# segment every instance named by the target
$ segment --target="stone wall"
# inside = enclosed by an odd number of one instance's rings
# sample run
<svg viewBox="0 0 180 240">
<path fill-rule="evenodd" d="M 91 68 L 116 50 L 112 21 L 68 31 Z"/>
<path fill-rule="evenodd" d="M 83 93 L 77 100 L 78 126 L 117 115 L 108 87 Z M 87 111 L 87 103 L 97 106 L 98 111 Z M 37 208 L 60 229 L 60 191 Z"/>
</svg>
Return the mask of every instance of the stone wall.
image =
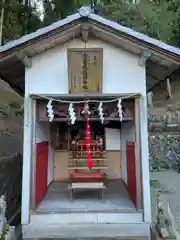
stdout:
<svg viewBox="0 0 180 240">
<path fill-rule="evenodd" d="M 157 87 L 153 93 L 153 107 L 148 107 L 149 114 L 148 118 L 149 136 L 150 163 L 151 170 L 159 170 L 163 168 L 172 168 L 178 170 L 180 173 L 180 93 L 180 82 L 177 76 L 171 83 L 172 91 L 172 99 L 167 99 L 166 83 L 164 80 L 159 87 Z"/>
<path fill-rule="evenodd" d="M 5 214 L 6 216 L 6 202 L 3 194 L 0 198 L 0 239 L 9 240 L 13 240 L 17 239 L 15 237 L 15 228 L 11 226 L 10 227 L 8 223 L 7 222 Z"/>
<path fill-rule="evenodd" d="M 10 115 L 8 116 L 1 116 L 0 114 L 0 157 L 10 155 L 18 152 L 22 152 L 23 142 L 23 118 L 19 116 Z"/>
<path fill-rule="evenodd" d="M 171 168 L 176 170 L 179 171 L 178 166 L 179 163 L 180 165 L 180 134 L 178 131 L 177 133 L 171 132 L 160 132 L 162 133 L 156 132 L 158 133 L 150 133 L 149 136 L 149 149 L 150 169 L 152 171 L 159 171 L 163 169 L 166 169 Z"/>
<path fill-rule="evenodd" d="M 5 196 L 6 204 L 6 216 L 9 222 L 13 220 L 20 210 L 21 202 L 21 196 L 22 176 L 22 154 L 17 153 L 10 156 L 0 157 L 0 196 L 3 195 Z"/>
</svg>

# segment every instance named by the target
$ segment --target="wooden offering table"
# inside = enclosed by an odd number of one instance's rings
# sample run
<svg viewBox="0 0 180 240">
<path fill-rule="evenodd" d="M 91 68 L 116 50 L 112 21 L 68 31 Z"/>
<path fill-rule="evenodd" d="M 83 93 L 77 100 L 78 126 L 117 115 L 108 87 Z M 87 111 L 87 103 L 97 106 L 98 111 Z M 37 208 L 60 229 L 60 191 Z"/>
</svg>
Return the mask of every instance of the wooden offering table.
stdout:
<svg viewBox="0 0 180 240">
<path fill-rule="evenodd" d="M 70 194 L 72 201 L 73 199 L 73 194 L 75 191 L 82 190 L 100 190 L 101 195 L 101 199 L 103 199 L 103 195 L 104 191 L 106 188 L 106 187 L 103 182 L 79 182 L 73 183 L 73 182 L 68 185 L 68 189 L 70 190 Z"/>
</svg>

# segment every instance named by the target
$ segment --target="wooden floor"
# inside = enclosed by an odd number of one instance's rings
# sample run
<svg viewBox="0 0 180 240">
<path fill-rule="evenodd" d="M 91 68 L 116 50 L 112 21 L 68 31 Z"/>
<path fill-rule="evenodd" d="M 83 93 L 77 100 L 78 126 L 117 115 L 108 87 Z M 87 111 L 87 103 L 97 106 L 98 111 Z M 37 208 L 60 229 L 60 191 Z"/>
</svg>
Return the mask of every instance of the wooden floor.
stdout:
<svg viewBox="0 0 180 240">
<path fill-rule="evenodd" d="M 64 183 L 54 182 L 50 184 L 47 194 L 43 200 L 40 204 L 36 212 L 47 213 L 58 213 L 89 212 L 136 212 L 136 209 L 133 204 L 125 187 L 125 186 L 121 180 L 116 180 L 114 181 L 109 181 L 106 185 L 108 190 L 105 190 L 103 200 L 100 199 L 100 194 L 99 190 L 93 191 L 89 190 L 85 191 L 86 190 L 76 192 L 74 196 L 74 200 L 72 202 L 68 189 L 68 183 Z"/>
</svg>

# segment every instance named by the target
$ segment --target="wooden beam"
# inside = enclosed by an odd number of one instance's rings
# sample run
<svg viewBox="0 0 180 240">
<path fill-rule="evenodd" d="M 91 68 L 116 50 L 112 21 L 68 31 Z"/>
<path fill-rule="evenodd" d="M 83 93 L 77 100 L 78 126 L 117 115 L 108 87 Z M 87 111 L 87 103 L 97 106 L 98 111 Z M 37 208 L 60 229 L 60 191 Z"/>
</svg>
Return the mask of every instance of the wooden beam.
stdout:
<svg viewBox="0 0 180 240">
<path fill-rule="evenodd" d="M 84 42 L 88 42 L 89 36 L 89 26 L 87 24 L 83 24 L 81 27 L 81 35 L 82 39 Z"/>
<path fill-rule="evenodd" d="M 88 166 L 68 166 L 68 170 L 89 170 Z M 105 166 L 93 166 L 93 170 L 106 169 L 108 168 L 108 165 L 103 165 Z"/>
<path fill-rule="evenodd" d="M 23 63 L 25 67 L 30 68 L 32 67 L 32 59 L 25 54 L 25 53 L 21 51 L 22 52 L 19 52 L 15 54 L 18 59 Z"/>
<path fill-rule="evenodd" d="M 53 122 L 68 122 L 66 121 L 70 122 L 70 119 L 68 118 L 54 118 Z M 108 117 L 106 118 L 105 116 L 104 121 L 104 122 L 109 121 L 107 122 L 111 121 L 120 122 L 119 118 L 114 118 Z M 99 121 L 100 123 L 100 118 L 91 118 L 90 116 L 90 121 Z M 76 121 L 85 121 L 85 118 L 83 117 L 81 118 L 77 118 Z M 124 118 L 123 121 L 131 121 L 134 119 L 132 118 Z"/>
<path fill-rule="evenodd" d="M 149 53 L 151 52 L 143 51 L 140 58 L 139 63 L 140 67 L 141 66 L 145 65 L 147 61 L 151 56 L 153 54 Z"/>
</svg>

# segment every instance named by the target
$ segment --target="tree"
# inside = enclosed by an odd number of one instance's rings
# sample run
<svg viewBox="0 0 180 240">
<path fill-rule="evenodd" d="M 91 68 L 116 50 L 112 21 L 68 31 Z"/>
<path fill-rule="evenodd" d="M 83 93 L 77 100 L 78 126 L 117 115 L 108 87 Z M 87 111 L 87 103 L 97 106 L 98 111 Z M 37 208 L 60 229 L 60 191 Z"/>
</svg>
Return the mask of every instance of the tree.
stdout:
<svg viewBox="0 0 180 240">
<path fill-rule="evenodd" d="M 43 0 L 44 12 L 44 19 L 43 23 L 44 25 L 48 25 L 52 23 L 53 22 L 66 17 L 67 16 L 73 13 L 77 10 L 78 6 L 80 6 L 80 0 L 79 1 L 69 0 L 63 1 L 65 0 Z"/>
<path fill-rule="evenodd" d="M 174 18 L 171 23 L 172 35 L 170 41 L 172 44 L 177 46 L 180 47 L 180 1 L 178 0 L 169 0 L 168 3 L 168 11 L 172 12 L 172 13 L 174 17 Z"/>
<path fill-rule="evenodd" d="M 4 6 L 4 15 L 2 32 L 3 40 L 2 42 L 5 43 L 11 40 L 16 39 L 27 33 L 29 33 L 36 30 L 37 29 L 41 26 L 41 22 L 36 13 L 35 8 L 36 7 L 31 7 L 30 3 L 26 0 L 25 5 L 23 0 L 6 0 Z M 1 10 L 2 9 L 3 5 L 0 5 Z"/>
</svg>

